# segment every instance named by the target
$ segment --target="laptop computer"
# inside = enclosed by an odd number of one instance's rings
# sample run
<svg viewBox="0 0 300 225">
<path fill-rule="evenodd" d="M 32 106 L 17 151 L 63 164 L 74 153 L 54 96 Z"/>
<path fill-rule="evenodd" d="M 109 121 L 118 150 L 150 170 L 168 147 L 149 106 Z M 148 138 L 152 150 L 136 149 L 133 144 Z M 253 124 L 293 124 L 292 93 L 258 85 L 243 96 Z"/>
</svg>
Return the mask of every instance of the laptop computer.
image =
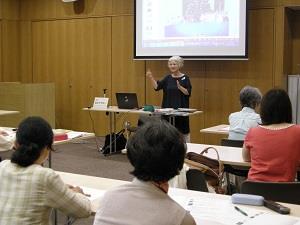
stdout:
<svg viewBox="0 0 300 225">
<path fill-rule="evenodd" d="M 138 103 L 137 97 L 136 93 L 116 93 L 116 96 L 118 108 L 123 109 L 137 109 L 139 108 Z"/>
</svg>

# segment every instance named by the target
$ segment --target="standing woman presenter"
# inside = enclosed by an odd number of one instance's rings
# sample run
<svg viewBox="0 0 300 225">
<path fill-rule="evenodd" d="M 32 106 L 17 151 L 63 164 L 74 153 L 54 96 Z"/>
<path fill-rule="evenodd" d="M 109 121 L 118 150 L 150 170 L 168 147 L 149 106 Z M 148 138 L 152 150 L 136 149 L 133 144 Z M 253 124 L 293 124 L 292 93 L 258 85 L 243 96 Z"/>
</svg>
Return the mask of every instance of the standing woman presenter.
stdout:
<svg viewBox="0 0 300 225">
<path fill-rule="evenodd" d="M 162 108 L 175 108 L 173 109 L 182 108 L 189 108 L 189 99 L 191 95 L 192 86 L 189 77 L 185 74 L 180 71 L 183 66 L 184 62 L 182 58 L 178 56 L 172 56 L 168 61 L 168 66 L 170 73 L 162 79 L 158 81 L 154 79 L 152 72 L 149 69 L 146 74 L 149 79 L 153 87 L 156 91 L 163 90 Z M 190 136 L 189 117 L 179 116 L 175 116 L 175 126 L 184 136 L 186 142 L 190 142 Z"/>
</svg>

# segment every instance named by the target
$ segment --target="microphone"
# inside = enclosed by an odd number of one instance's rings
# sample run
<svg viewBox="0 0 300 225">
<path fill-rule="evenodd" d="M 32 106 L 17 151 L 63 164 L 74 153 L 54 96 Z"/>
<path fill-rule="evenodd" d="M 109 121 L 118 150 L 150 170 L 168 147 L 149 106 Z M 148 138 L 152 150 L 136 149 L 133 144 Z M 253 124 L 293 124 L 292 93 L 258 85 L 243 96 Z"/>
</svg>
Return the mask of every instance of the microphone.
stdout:
<svg viewBox="0 0 300 225">
<path fill-rule="evenodd" d="M 106 93 L 107 89 L 105 87 L 103 90 L 103 97 L 106 97 Z"/>
</svg>

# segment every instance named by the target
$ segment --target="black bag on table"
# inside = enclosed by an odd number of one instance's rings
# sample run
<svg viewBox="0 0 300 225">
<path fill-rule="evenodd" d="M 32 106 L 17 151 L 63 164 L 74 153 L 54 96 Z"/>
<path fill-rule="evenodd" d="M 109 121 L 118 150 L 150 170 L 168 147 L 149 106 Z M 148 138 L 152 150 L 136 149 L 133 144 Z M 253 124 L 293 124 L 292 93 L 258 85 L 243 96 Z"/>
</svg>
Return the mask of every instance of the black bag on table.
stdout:
<svg viewBox="0 0 300 225">
<path fill-rule="evenodd" d="M 105 155 L 111 153 L 115 153 L 119 152 L 126 147 L 127 140 L 124 135 L 124 131 L 125 131 L 124 129 L 122 130 L 115 134 L 116 133 L 111 133 L 112 139 L 112 151 L 110 151 L 110 134 L 107 134 L 105 137 L 105 141 L 104 145 L 101 150 L 101 154 L 102 153 Z M 114 152 L 114 147 L 116 144 L 116 149 Z"/>
</svg>

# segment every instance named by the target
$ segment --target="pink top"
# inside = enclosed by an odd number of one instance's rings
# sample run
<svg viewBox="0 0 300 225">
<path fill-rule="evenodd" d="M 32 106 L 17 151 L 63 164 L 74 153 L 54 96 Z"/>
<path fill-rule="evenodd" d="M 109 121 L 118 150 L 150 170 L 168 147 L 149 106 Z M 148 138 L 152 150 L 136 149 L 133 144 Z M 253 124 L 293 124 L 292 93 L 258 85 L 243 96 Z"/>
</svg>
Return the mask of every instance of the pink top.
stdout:
<svg viewBox="0 0 300 225">
<path fill-rule="evenodd" d="M 298 166 L 300 165 L 300 125 L 293 125 L 287 128 L 276 130 L 272 130 L 261 127 L 251 128 L 246 135 L 244 143 L 247 149 L 249 149 L 251 160 L 251 169 L 249 170 L 248 179 L 256 181 L 283 182 L 287 182 L 294 181 Z"/>
</svg>

